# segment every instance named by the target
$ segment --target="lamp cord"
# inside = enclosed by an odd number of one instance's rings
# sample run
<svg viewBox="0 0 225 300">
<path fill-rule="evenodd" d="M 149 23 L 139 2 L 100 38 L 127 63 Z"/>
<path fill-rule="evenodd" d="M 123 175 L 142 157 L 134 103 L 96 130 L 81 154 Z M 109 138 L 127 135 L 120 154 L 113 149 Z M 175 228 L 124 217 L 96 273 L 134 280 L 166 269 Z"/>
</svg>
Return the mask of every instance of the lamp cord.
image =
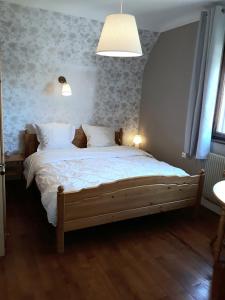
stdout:
<svg viewBox="0 0 225 300">
<path fill-rule="evenodd" d="M 120 7 L 120 12 L 122 15 L 123 11 L 123 0 L 121 0 Z"/>
</svg>

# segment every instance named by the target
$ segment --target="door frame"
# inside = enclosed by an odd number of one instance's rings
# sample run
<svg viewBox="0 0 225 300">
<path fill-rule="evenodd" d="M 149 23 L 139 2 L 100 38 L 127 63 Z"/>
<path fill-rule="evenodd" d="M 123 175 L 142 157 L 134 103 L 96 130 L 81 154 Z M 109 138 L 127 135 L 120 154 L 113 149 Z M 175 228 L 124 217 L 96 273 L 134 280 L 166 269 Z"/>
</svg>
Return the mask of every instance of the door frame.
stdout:
<svg viewBox="0 0 225 300">
<path fill-rule="evenodd" d="M 5 254 L 5 229 L 4 231 L 5 225 L 5 215 L 4 210 L 5 212 L 4 205 L 4 197 L 0 196 L 0 256 L 4 256 Z M 3 178 L 0 178 L 1 181 L 0 186 L 2 189 L 1 194 L 5 195 L 5 191 L 4 180 Z M 3 177 L 2 175 L 1 177 Z"/>
<path fill-rule="evenodd" d="M 5 254 L 5 222 L 6 218 L 5 201 L 5 175 L 0 175 L 0 224 L 0 256 L 4 256 Z M 2 75 L 0 72 L 0 164 L 4 164 L 4 149 L 3 130 L 3 108 L 2 89 Z"/>
</svg>

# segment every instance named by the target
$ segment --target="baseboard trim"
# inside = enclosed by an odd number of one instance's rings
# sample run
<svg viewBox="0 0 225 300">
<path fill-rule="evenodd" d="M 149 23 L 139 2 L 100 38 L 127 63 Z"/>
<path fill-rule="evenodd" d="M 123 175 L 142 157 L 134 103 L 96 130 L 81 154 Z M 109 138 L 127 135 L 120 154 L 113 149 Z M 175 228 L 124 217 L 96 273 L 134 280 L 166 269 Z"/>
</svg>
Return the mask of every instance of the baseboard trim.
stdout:
<svg viewBox="0 0 225 300">
<path fill-rule="evenodd" d="M 220 215 L 221 213 L 221 207 L 220 209 L 219 205 L 215 204 L 210 201 L 209 201 L 203 197 L 202 198 L 201 204 L 205 207 L 217 214 Z"/>
</svg>

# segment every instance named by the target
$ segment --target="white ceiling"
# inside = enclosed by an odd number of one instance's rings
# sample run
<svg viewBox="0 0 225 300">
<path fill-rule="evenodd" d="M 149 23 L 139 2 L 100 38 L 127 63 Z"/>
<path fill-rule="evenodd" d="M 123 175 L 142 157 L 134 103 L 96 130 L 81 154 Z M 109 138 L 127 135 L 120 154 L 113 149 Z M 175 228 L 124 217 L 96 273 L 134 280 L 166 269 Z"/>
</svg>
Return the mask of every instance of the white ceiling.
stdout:
<svg viewBox="0 0 225 300">
<path fill-rule="evenodd" d="M 215 0 L 124 0 L 124 12 L 136 15 L 136 17 L 139 28 L 144 28 L 156 31 L 163 31 L 189 23 L 198 20 L 201 10 L 219 1 Z M 118 12 L 120 8 L 120 0 L 5 0 L 6 2 L 10 2 L 28 6 L 41 8 L 72 15 L 85 17 L 102 21 L 104 21 L 106 15 L 112 13 Z"/>
</svg>

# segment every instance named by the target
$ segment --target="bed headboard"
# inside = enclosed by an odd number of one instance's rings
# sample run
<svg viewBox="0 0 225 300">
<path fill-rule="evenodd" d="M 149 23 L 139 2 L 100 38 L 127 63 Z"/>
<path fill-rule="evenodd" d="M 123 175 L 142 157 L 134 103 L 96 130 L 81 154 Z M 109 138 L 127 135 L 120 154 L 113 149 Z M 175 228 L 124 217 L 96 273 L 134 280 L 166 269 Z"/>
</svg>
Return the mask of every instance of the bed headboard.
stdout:
<svg viewBox="0 0 225 300">
<path fill-rule="evenodd" d="M 27 132 L 27 129 L 24 133 L 24 153 L 25 157 L 27 157 L 32 154 L 36 152 L 39 144 L 36 134 L 30 133 Z M 80 148 L 86 148 L 87 146 L 87 138 L 81 126 L 79 129 L 76 129 L 74 138 L 73 143 L 75 145 Z M 118 131 L 115 131 L 115 140 L 116 144 L 121 145 L 122 145 L 123 131 L 121 127 Z"/>
</svg>

